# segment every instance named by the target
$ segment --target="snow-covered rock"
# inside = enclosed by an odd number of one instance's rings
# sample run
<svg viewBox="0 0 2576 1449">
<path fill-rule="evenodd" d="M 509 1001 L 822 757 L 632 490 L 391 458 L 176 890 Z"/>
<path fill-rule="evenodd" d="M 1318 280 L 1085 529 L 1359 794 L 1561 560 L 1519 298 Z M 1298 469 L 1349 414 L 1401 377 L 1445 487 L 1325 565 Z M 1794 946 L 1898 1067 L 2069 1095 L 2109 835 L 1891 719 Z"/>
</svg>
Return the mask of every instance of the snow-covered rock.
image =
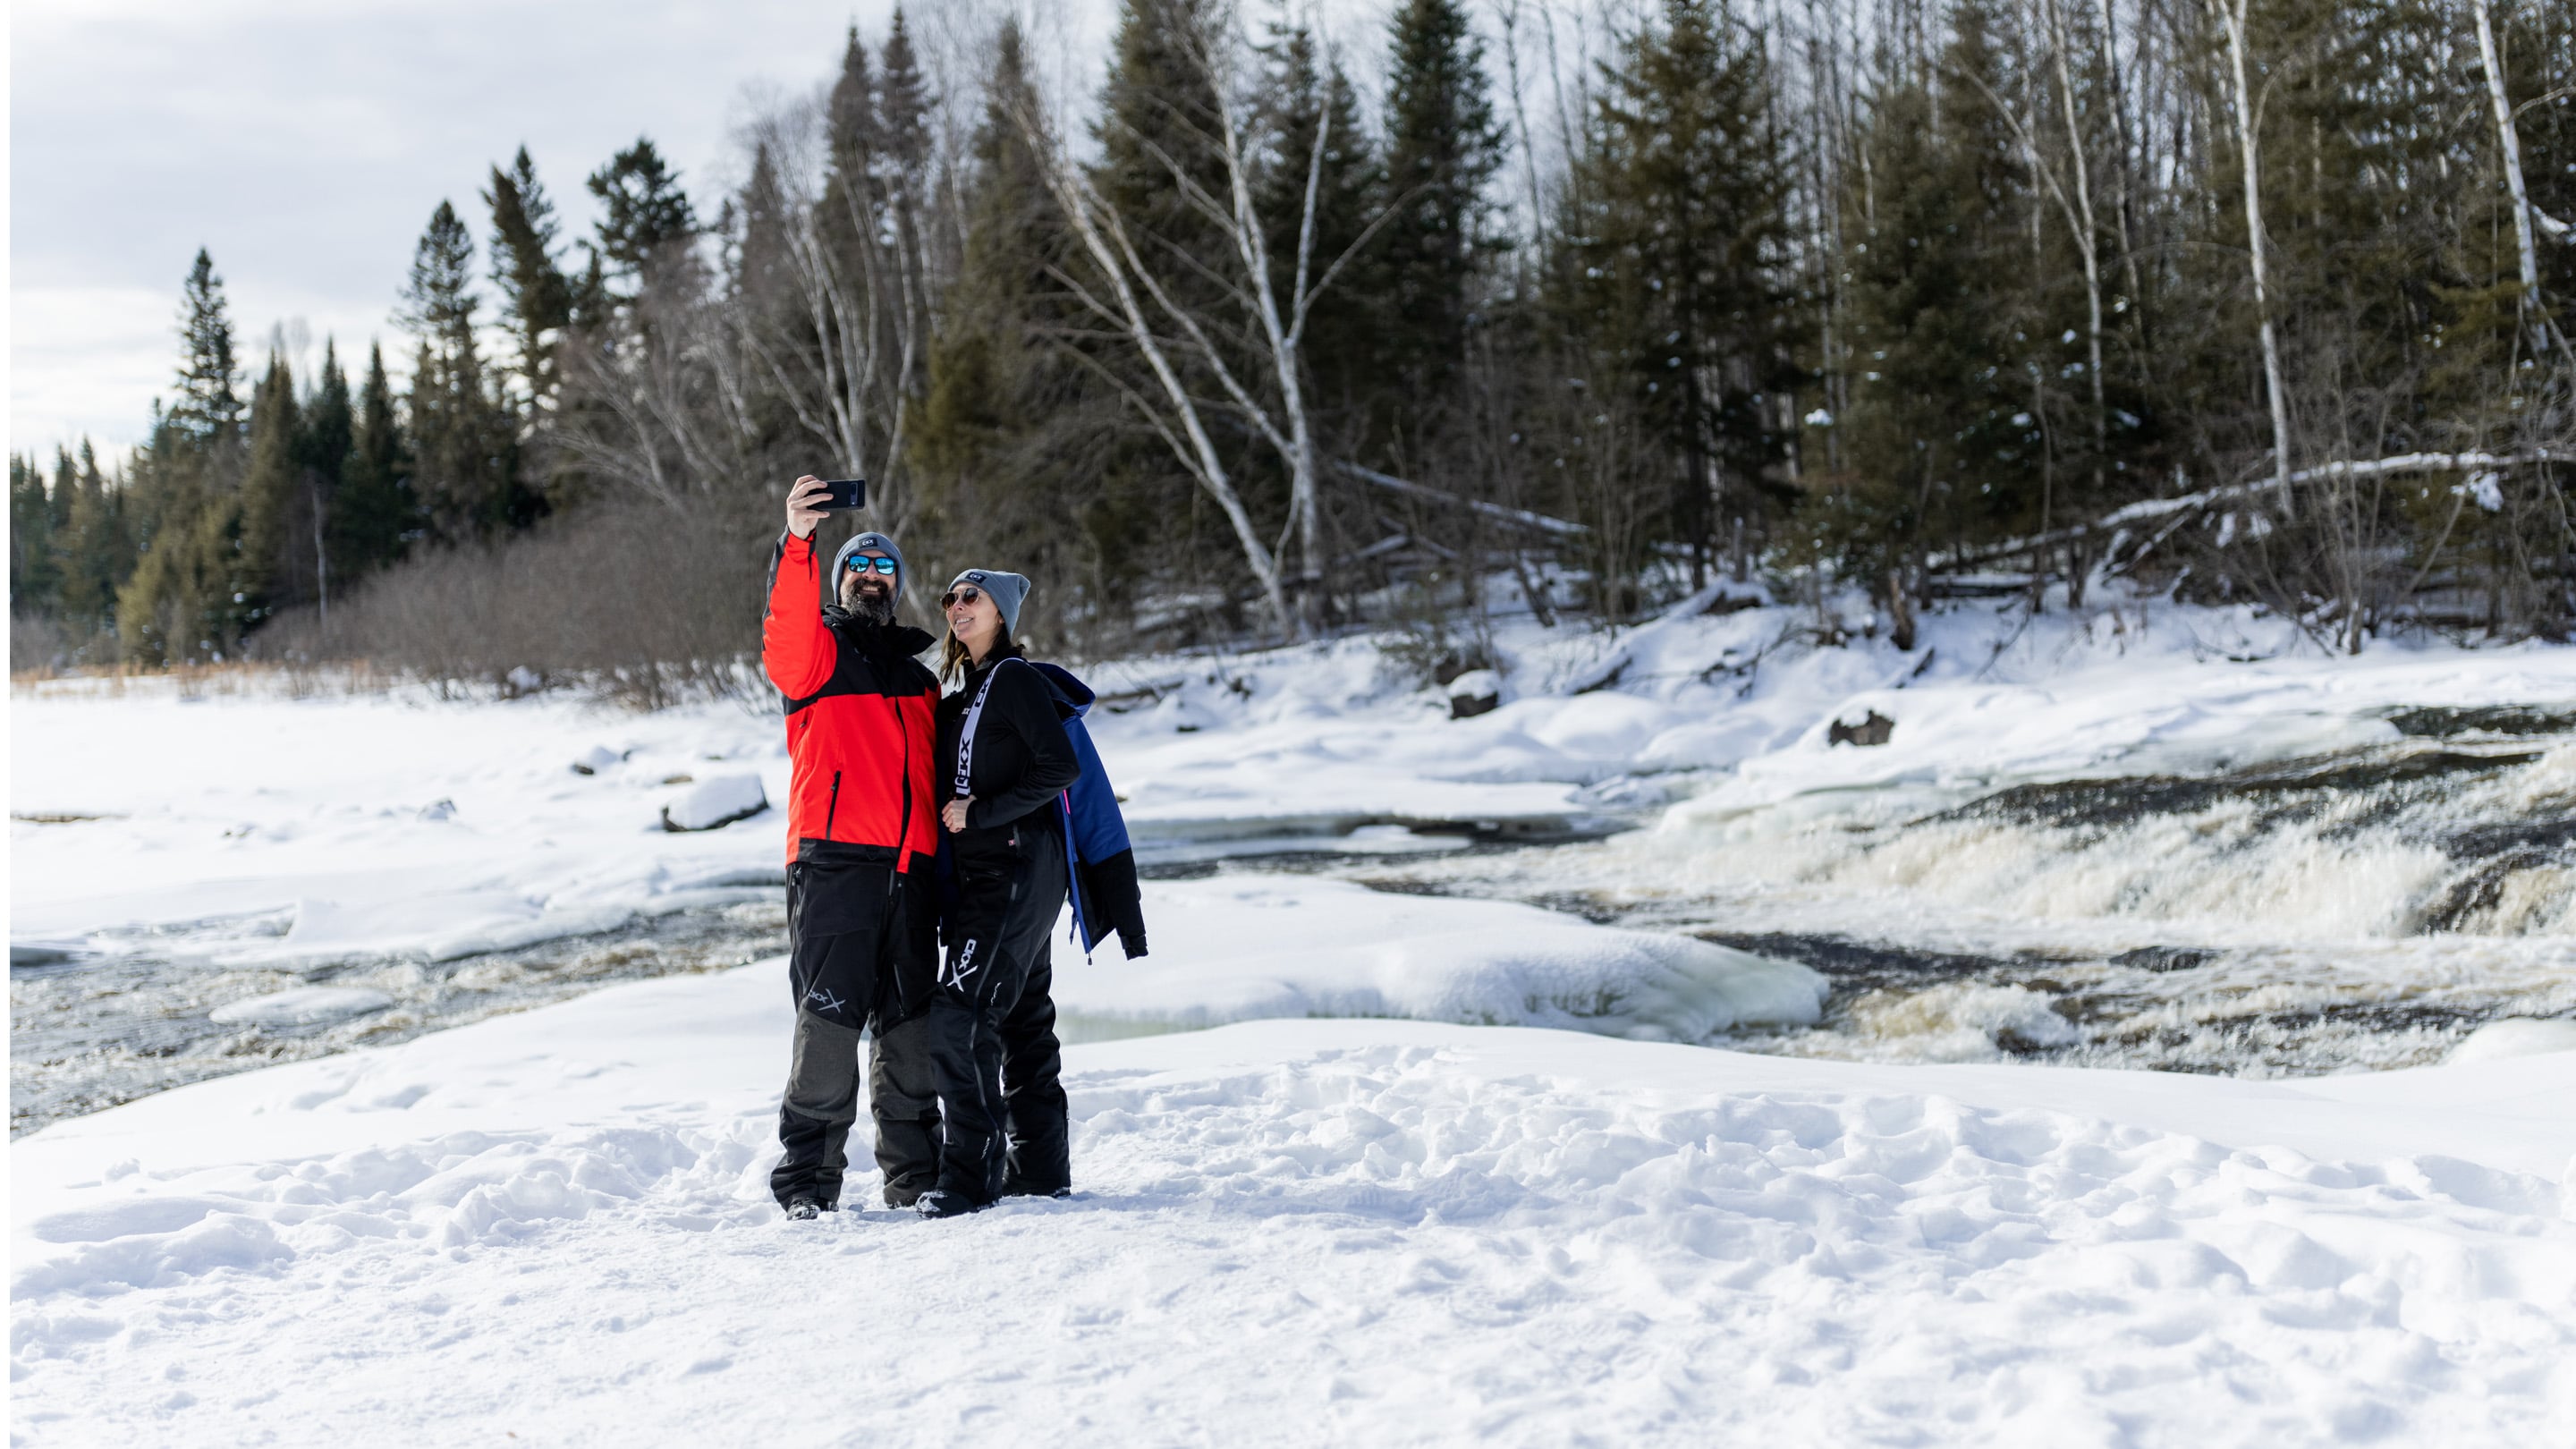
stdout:
<svg viewBox="0 0 2576 1449">
<path fill-rule="evenodd" d="M 1499 673 L 1490 669 L 1479 669 L 1465 672 L 1452 679 L 1447 687 L 1451 719 L 1471 718 L 1492 712 L 1501 703 L 1502 681 Z"/>
<path fill-rule="evenodd" d="M 575 759 L 571 767 L 574 773 L 587 776 L 596 774 L 619 763 L 623 757 L 603 746 L 594 745 L 591 749 Z"/>
<path fill-rule="evenodd" d="M 760 813 L 769 807 L 759 775 L 735 774 L 699 779 L 682 797 L 662 807 L 662 828 L 671 832 L 714 830 Z"/>
<path fill-rule="evenodd" d="M 310 1024 L 347 1018 L 389 1008 L 395 1000 L 389 994 L 372 988 L 307 986 L 234 1001 L 215 1007 L 208 1015 L 219 1024 L 273 1026 Z"/>
<path fill-rule="evenodd" d="M 2445 1059 L 2448 1064 L 2472 1063 L 2546 1054 L 2576 1051 L 2576 1020 L 2558 1019 L 2507 1018 L 2486 1023 L 2454 1046 Z"/>
</svg>

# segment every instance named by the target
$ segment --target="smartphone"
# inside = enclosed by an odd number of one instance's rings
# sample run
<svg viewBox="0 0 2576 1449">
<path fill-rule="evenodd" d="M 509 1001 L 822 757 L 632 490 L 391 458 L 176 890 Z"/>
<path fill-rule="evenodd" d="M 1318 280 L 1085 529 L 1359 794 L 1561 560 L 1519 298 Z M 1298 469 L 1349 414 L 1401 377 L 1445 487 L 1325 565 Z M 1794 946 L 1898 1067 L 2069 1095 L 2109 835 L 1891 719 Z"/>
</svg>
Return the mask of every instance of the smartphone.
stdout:
<svg viewBox="0 0 2576 1449">
<path fill-rule="evenodd" d="M 847 479 L 843 480 L 824 480 L 827 491 L 809 505 L 821 511 L 849 511 L 862 509 L 865 505 L 865 479 Z"/>
</svg>

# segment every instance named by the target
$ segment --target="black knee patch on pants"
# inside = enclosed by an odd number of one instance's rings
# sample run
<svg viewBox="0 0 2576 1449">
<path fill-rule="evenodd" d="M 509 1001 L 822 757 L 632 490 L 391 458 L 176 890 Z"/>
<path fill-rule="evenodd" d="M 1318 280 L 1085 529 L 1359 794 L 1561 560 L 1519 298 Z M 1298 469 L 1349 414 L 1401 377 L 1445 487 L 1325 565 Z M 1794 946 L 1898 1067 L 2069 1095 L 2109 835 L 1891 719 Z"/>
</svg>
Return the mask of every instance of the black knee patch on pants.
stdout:
<svg viewBox="0 0 2576 1449">
<path fill-rule="evenodd" d="M 936 1184 L 940 1163 L 938 1081 L 930 1053 L 929 1025 L 925 1014 L 890 1024 L 881 1021 L 871 1041 L 870 1109 L 876 1136 L 875 1157 L 883 1178 L 883 1192 L 888 1207 L 907 1207 Z"/>
</svg>

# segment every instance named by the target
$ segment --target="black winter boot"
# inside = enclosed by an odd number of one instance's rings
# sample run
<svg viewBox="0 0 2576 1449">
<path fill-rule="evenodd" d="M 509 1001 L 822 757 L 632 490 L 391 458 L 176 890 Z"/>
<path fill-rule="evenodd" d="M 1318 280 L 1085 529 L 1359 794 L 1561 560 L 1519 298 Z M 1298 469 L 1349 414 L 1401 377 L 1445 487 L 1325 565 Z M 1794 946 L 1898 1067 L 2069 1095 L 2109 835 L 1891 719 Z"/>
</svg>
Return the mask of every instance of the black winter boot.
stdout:
<svg viewBox="0 0 2576 1449">
<path fill-rule="evenodd" d="M 784 1209 L 786 1218 L 791 1221 L 804 1221 L 816 1219 L 824 1209 L 823 1205 L 809 1197 L 797 1196 L 786 1202 Z"/>
<path fill-rule="evenodd" d="M 955 1191 L 933 1189 L 920 1194 L 913 1207 L 924 1219 L 944 1219 L 966 1215 L 980 1210 L 985 1205 L 973 1201 Z"/>
</svg>

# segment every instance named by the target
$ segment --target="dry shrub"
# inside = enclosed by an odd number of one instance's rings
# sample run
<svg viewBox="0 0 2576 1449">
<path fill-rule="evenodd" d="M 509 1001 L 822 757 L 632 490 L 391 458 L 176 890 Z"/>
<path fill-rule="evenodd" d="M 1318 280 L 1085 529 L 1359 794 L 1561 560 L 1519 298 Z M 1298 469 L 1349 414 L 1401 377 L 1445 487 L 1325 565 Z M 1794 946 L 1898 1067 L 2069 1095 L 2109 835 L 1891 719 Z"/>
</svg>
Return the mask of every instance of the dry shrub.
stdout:
<svg viewBox="0 0 2576 1449">
<path fill-rule="evenodd" d="M 706 504 L 689 511 L 645 503 L 603 503 L 504 541 L 423 553 L 384 571 L 327 613 L 304 608 L 276 617 L 250 643 L 255 656 L 290 663 L 363 662 L 451 693 L 494 691 L 506 696 L 549 687 L 572 687 L 639 708 L 657 708 L 691 698 L 753 696 L 760 686 L 754 669 L 768 550 L 778 528 L 771 512 Z"/>
</svg>

